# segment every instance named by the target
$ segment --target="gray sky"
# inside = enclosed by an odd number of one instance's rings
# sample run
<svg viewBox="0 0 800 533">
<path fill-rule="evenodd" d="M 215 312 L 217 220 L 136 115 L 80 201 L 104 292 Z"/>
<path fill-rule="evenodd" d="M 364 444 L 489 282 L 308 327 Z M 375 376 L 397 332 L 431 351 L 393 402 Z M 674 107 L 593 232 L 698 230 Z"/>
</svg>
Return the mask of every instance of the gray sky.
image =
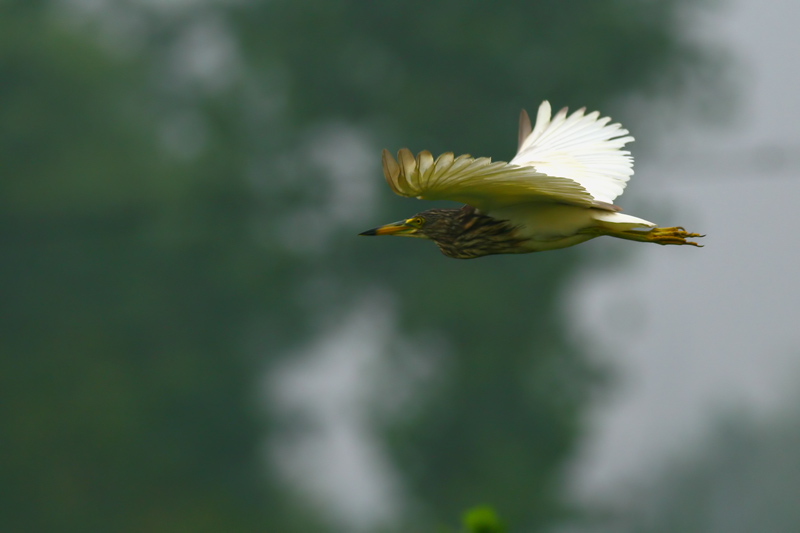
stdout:
<svg viewBox="0 0 800 533">
<path fill-rule="evenodd" d="M 626 196 L 616 202 L 633 212 L 663 225 L 682 225 L 708 235 L 703 250 L 649 246 L 638 246 L 633 256 L 613 271 L 591 272 L 572 294 L 570 312 L 577 320 L 576 333 L 620 369 L 621 383 L 609 401 L 597 407 L 591 417 L 591 433 L 575 466 L 575 487 L 582 501 L 598 502 L 622 495 L 656 470 L 666 460 L 684 452 L 703 439 L 719 415 L 770 416 L 795 399 L 800 377 L 800 275 L 800 257 L 795 230 L 800 224 L 800 212 L 795 205 L 800 192 L 800 40 L 800 4 L 795 0 L 732 0 L 716 9 L 693 29 L 705 41 L 721 43 L 734 54 L 740 93 L 729 125 L 705 127 L 696 120 L 672 126 L 657 153 L 640 156 Z M 635 211 L 638 203 L 665 210 L 657 216 Z"/>
</svg>

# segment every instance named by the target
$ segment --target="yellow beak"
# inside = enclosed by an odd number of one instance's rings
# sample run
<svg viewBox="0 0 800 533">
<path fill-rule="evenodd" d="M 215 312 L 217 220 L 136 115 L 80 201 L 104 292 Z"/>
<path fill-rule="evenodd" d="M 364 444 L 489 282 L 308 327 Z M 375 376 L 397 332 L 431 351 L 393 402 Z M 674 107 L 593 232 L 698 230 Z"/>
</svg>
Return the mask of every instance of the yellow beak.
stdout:
<svg viewBox="0 0 800 533">
<path fill-rule="evenodd" d="M 365 235 L 369 236 L 384 235 L 410 236 L 417 232 L 418 228 L 408 225 L 405 220 L 400 221 L 389 224 L 368 230 L 361 233 L 358 235 Z"/>
</svg>

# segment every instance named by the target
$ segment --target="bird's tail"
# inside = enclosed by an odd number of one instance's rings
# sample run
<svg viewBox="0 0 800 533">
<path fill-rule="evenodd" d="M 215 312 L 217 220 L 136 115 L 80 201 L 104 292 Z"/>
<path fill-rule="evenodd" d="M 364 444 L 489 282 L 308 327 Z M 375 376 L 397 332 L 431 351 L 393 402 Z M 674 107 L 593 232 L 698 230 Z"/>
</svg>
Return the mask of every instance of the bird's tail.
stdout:
<svg viewBox="0 0 800 533">
<path fill-rule="evenodd" d="M 702 246 L 686 239 L 691 238 L 704 237 L 696 233 L 690 233 L 681 227 L 658 228 L 654 223 L 629 215 L 616 212 L 603 211 L 599 210 L 592 216 L 596 223 L 594 227 L 588 228 L 582 232 L 598 235 L 606 235 L 618 238 L 642 242 L 651 242 L 664 245 L 668 244 Z"/>
<path fill-rule="evenodd" d="M 656 224 L 640 218 L 618 212 L 614 212 L 601 210 L 597 210 L 597 212 L 593 214 L 593 218 L 599 227 L 605 229 L 616 232 L 634 230 L 646 231 L 656 227 Z"/>
</svg>

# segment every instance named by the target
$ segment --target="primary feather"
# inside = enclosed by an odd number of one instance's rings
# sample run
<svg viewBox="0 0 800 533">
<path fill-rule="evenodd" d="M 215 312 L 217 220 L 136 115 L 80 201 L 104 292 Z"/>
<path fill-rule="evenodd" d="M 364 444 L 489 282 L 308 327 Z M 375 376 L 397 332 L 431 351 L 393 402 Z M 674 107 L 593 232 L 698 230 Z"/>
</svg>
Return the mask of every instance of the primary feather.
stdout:
<svg viewBox="0 0 800 533">
<path fill-rule="evenodd" d="M 472 205 L 484 211 L 503 206 L 534 201 L 564 203 L 586 207 L 593 206 L 593 198 L 581 185 L 572 180 L 546 175 L 529 166 L 519 166 L 500 161 L 492 163 L 490 158 L 474 158 L 465 154 L 454 159 L 452 152 L 443 154 L 434 161 L 429 151 L 421 151 L 416 158 L 405 148 L 398 151 L 396 162 L 386 149 L 382 155 L 384 172 L 387 182 L 395 193 L 404 196 L 430 200 L 452 200 Z"/>
<path fill-rule="evenodd" d="M 388 184 L 398 195 L 431 200 L 452 200 L 470 204 L 484 211 L 521 203 L 540 202 L 560 203 L 584 207 L 607 207 L 622 191 L 632 172 L 632 158 L 628 152 L 620 149 L 624 144 L 633 140 L 619 124 L 607 125 L 610 119 L 598 119 L 598 112 L 587 115 L 581 109 L 568 117 L 564 108 L 551 120 L 550 104 L 546 101 L 540 106 L 535 127 L 521 143 L 518 153 L 510 162 L 492 162 L 490 158 L 473 158 L 467 154 L 455 158 L 452 153 L 443 153 L 435 161 L 429 151 L 422 151 L 416 157 L 406 148 L 399 150 L 396 161 L 387 150 L 383 151 L 383 169 Z M 521 123 L 520 136 L 522 140 L 525 128 Z"/>
<path fill-rule="evenodd" d="M 517 154 L 508 164 L 533 167 L 546 175 L 567 178 L 582 185 L 596 201 L 612 204 L 615 198 L 622 194 L 626 184 L 633 172 L 633 159 L 629 152 L 621 148 L 635 139 L 619 123 L 609 125 L 610 117 L 600 118 L 596 111 L 585 116 L 583 108 L 567 116 L 567 108 L 562 108 L 551 121 L 551 108 L 549 102 L 544 101 L 539 108 L 535 128 L 522 143 Z"/>
</svg>

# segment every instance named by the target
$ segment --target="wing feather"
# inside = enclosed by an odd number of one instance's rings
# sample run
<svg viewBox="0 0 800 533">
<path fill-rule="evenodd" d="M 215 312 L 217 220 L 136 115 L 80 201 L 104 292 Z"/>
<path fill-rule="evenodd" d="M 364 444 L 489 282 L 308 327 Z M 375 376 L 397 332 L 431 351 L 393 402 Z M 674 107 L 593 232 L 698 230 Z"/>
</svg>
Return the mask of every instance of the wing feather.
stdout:
<svg viewBox="0 0 800 533">
<path fill-rule="evenodd" d="M 436 160 L 428 151 L 419 152 L 416 157 L 406 148 L 399 150 L 396 161 L 386 149 L 382 154 L 384 176 L 389 185 L 397 195 L 433 200 L 452 200 L 467 203 L 484 211 L 515 204 L 535 202 L 552 202 L 614 210 L 613 200 L 621 194 L 633 170 L 631 153 L 622 149 L 632 139 L 620 124 L 609 124 L 611 118 L 601 117 L 597 111 L 585 115 L 585 107 L 569 114 L 564 107 L 551 117 L 551 105 L 545 100 L 538 109 L 535 125 L 531 128 L 527 113 L 523 110 L 520 117 L 518 154 L 509 162 L 495 161 L 485 157 L 473 158 L 468 153 L 457 157 L 451 152 L 442 153 Z"/>
<path fill-rule="evenodd" d="M 467 154 L 455 158 L 450 152 L 440 155 L 434 162 L 431 153 L 423 150 L 415 158 L 407 148 L 398 151 L 396 161 L 386 149 L 382 154 L 384 171 L 387 182 L 395 193 L 402 196 L 433 200 L 451 200 L 466 203 L 485 211 L 504 206 L 530 202 L 555 202 L 589 207 L 593 206 L 593 199 L 582 186 L 572 180 L 544 175 L 529 167 L 522 167 L 499 161 L 494 163 L 488 158 L 473 158 Z"/>
<path fill-rule="evenodd" d="M 518 138 L 518 148 L 517 152 L 520 151 L 524 142 L 529 136 L 532 132 L 531 122 L 528 114 L 525 109 L 522 109 L 520 115 L 519 121 Z"/>
<path fill-rule="evenodd" d="M 385 149 L 382 159 L 382 166 L 385 179 L 390 187 L 395 193 L 400 194 L 400 189 L 398 179 L 400 173 L 400 169 L 394 158 L 385 156 L 387 152 Z"/>
<path fill-rule="evenodd" d="M 598 111 L 586 114 L 583 108 L 567 116 L 567 108 L 561 109 L 551 120 L 551 108 L 546 100 L 540 106 L 535 127 L 510 163 L 522 166 L 533 166 L 539 171 L 549 176 L 569 178 L 582 185 L 598 203 L 613 203 L 614 199 L 622 193 L 633 171 L 633 159 L 628 151 L 621 149 L 629 142 L 634 140 L 619 123 L 611 124 L 609 116 L 601 118 Z"/>
</svg>

